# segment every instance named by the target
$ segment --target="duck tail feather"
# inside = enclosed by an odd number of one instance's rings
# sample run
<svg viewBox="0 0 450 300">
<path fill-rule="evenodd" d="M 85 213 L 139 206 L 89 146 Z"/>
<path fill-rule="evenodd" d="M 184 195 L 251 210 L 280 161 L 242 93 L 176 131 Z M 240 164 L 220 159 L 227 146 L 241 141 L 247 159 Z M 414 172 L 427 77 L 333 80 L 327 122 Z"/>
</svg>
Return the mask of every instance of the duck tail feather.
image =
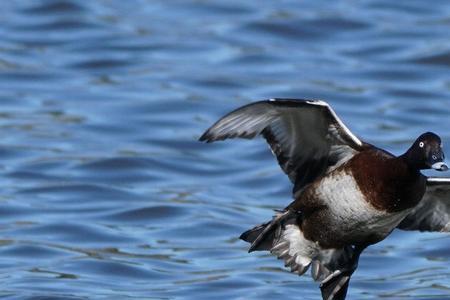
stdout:
<svg viewBox="0 0 450 300">
<path fill-rule="evenodd" d="M 280 213 L 277 213 L 270 222 L 257 226 L 241 234 L 240 239 L 241 239 L 252 244 L 251 245 L 248 252 L 266 250 L 270 251 L 275 241 L 280 234 L 281 226 L 282 221 L 289 217 L 294 212 L 287 210 Z"/>
</svg>

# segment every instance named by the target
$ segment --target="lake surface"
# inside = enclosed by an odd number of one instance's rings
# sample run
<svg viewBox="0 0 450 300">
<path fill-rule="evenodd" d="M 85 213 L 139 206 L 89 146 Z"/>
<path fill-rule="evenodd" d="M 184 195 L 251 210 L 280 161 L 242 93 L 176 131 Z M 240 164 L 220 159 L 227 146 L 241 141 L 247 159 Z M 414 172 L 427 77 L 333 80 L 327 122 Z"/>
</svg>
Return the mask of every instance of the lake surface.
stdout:
<svg viewBox="0 0 450 300">
<path fill-rule="evenodd" d="M 326 99 L 357 136 L 400 155 L 420 133 L 430 130 L 442 135 L 450 157 L 450 6 L 447 1 L 250 1 L 80 0 L 22 1 L 0 2 L 0 221 L 0 299 L 319 299 L 319 288 L 308 276 L 298 277 L 287 272 L 280 261 L 265 253 L 247 253 L 247 244 L 237 239 L 241 232 L 272 217 L 273 209 L 285 207 L 291 200 L 291 186 L 262 140 L 238 140 L 206 145 L 196 141 L 203 131 L 223 114 L 250 101 L 275 97 Z M 450 236 L 446 234 L 395 231 L 388 239 L 366 250 L 351 283 L 348 299 L 450 299 Z"/>
</svg>

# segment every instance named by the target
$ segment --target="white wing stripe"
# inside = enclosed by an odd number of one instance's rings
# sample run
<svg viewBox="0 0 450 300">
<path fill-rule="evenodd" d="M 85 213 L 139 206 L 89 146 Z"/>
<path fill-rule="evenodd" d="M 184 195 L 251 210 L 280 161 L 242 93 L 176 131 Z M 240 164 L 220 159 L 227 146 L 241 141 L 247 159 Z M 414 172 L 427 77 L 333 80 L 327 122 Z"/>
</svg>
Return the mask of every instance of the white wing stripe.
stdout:
<svg viewBox="0 0 450 300">
<path fill-rule="evenodd" d="M 358 146 L 362 146 L 362 142 L 354 135 L 340 119 L 336 114 L 332 108 L 328 105 L 327 105 L 333 117 L 335 118 L 339 125 L 344 131 Z"/>
<path fill-rule="evenodd" d="M 327 102 L 320 100 L 314 100 L 312 101 L 305 101 L 309 104 L 327 107 L 335 120 L 339 123 L 338 124 L 344 131 L 358 146 L 362 146 L 362 142 L 353 134 L 341 120 Z"/>
</svg>

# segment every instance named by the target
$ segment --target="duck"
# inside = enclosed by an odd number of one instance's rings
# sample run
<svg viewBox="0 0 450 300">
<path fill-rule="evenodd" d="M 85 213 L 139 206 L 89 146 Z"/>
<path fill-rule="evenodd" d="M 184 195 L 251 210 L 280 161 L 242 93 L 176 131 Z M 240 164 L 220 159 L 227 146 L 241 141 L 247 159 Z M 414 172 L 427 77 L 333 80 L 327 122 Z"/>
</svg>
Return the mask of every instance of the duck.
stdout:
<svg viewBox="0 0 450 300">
<path fill-rule="evenodd" d="M 427 177 L 420 172 L 427 169 L 447 171 L 442 141 L 438 135 L 432 132 L 422 133 L 403 154 L 398 156 L 363 141 L 350 131 L 327 102 L 320 100 L 292 99 L 275 98 L 251 103 L 226 114 L 202 134 L 199 140 L 207 143 L 234 138 L 250 139 L 261 135 L 267 142 L 278 163 L 293 185 L 293 201 L 286 207 L 276 211 L 271 220 L 242 233 L 240 239 L 250 244 L 249 251 L 268 251 L 284 262 L 291 272 L 302 275 L 310 268 L 312 279 L 320 282 L 322 300 L 342 300 L 346 298 L 351 276 L 357 268 L 360 256 L 367 247 L 383 240 L 395 229 L 410 230 L 450 232 L 450 177 Z"/>
</svg>

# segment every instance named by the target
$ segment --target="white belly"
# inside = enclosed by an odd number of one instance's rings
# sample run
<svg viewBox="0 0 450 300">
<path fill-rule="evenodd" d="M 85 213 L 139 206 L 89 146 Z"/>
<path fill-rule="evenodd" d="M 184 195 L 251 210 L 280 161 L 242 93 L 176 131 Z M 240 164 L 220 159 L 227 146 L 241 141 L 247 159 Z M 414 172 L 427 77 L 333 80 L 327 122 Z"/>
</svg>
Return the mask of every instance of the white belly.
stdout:
<svg viewBox="0 0 450 300">
<path fill-rule="evenodd" d="M 374 233 L 378 235 L 387 235 L 392 231 L 407 214 L 410 210 L 393 213 L 378 210 L 370 204 L 362 193 L 354 179 L 350 174 L 341 171 L 331 173 L 331 175 L 323 178 L 316 192 L 316 196 L 329 208 L 328 217 L 328 221 L 331 230 L 335 230 L 341 234 L 343 233 L 358 236 L 366 236 Z"/>
</svg>

